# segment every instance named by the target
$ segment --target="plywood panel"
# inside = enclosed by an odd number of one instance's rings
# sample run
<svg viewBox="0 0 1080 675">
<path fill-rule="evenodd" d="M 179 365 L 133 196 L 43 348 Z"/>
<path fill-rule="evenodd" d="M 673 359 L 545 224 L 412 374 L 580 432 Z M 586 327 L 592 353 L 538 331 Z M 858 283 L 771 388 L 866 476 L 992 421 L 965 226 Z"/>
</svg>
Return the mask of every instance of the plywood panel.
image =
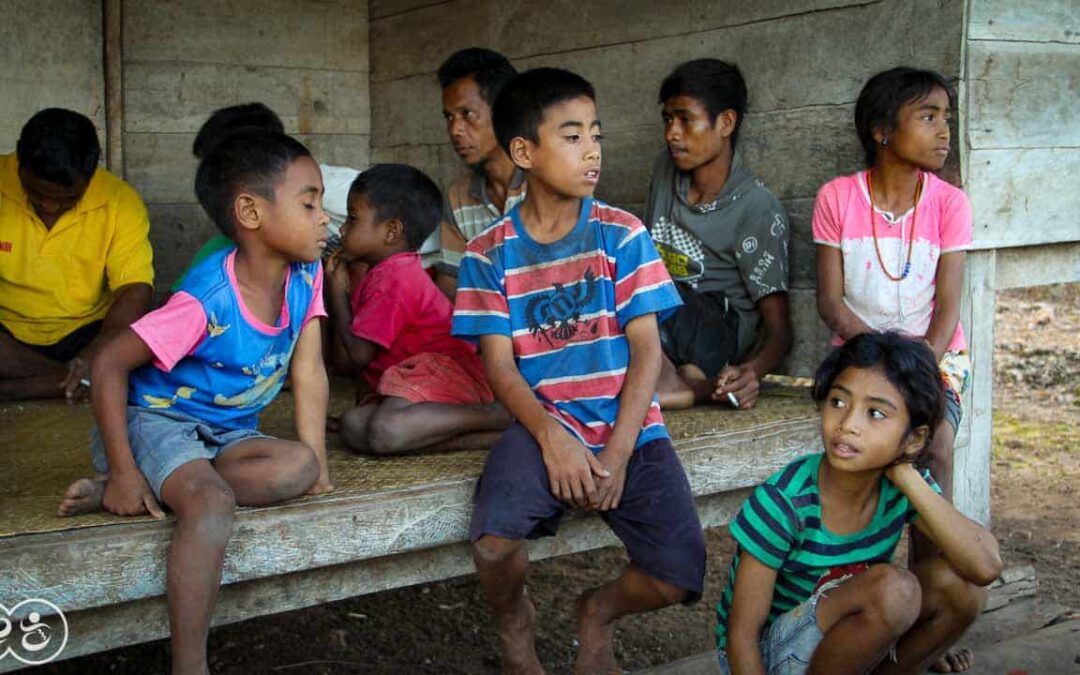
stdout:
<svg viewBox="0 0 1080 675">
<path fill-rule="evenodd" d="M 1076 188 L 1076 177 L 1080 175 L 1080 152 L 1075 148 L 1055 148 L 1051 149 L 998 150 L 990 149 L 970 152 L 966 187 L 973 209 L 975 247 L 992 248 L 1080 240 L 1080 224 L 1077 219 L 1080 208 L 1080 192 Z"/>
<path fill-rule="evenodd" d="M 969 4 L 969 16 L 968 35 L 972 40 L 1006 40 L 1080 43 L 1080 5 L 1074 0 L 1039 0 L 1035 2 L 1019 2 L 1015 0 L 972 0 Z"/>
<path fill-rule="evenodd" d="M 967 124 L 970 146 L 975 149 L 994 148 L 1080 147 L 1080 120 L 1076 109 L 1080 102 L 1080 47 L 1073 45 L 971 41 L 968 48 L 968 116 Z"/>
<path fill-rule="evenodd" d="M 1001 249 L 996 252 L 995 285 L 996 290 L 1060 283 L 1080 282 L 1080 240 L 1067 243 L 1029 247 Z"/>
</svg>

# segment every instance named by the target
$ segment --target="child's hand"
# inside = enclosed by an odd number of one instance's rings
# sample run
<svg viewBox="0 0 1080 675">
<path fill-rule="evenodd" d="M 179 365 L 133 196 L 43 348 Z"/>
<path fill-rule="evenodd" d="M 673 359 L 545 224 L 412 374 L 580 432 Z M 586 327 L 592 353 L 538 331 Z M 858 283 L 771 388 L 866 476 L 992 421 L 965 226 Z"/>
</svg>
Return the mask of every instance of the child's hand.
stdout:
<svg viewBox="0 0 1080 675">
<path fill-rule="evenodd" d="M 591 451 L 574 438 L 556 422 L 552 421 L 554 426 L 547 442 L 542 445 L 542 454 L 549 478 L 551 491 L 557 499 L 574 506 L 585 508 L 597 503 L 597 494 L 595 476 L 606 479 L 611 475 Z"/>
<path fill-rule="evenodd" d="M 716 387 L 711 397 L 714 401 L 731 403 L 734 407 L 743 410 L 751 408 L 755 405 L 758 398 L 760 384 L 756 373 L 753 368 L 743 365 L 728 365 L 721 370 L 716 379 Z M 734 402 L 728 397 L 729 393 L 735 398 Z"/>
<path fill-rule="evenodd" d="M 160 519 L 166 516 L 157 501 L 148 483 L 142 473 L 137 471 L 112 472 L 107 481 L 102 501 L 102 505 L 104 509 L 116 515 L 129 516 L 141 515 L 148 513 L 154 517 Z"/>
<path fill-rule="evenodd" d="M 332 291 L 332 292 L 342 294 L 347 293 L 349 289 L 349 267 L 340 250 L 336 252 L 327 260 L 325 268 L 326 274 L 326 280 Z"/>
<path fill-rule="evenodd" d="M 900 461 L 887 467 L 885 471 L 885 477 L 902 491 L 905 481 L 912 480 L 924 481 L 922 477 L 911 462 L 904 461 Z"/>
<path fill-rule="evenodd" d="M 591 505 L 592 510 L 606 511 L 618 508 L 625 485 L 627 465 L 632 454 L 608 447 L 595 456 L 609 472 L 609 477 L 602 477 L 597 479 L 597 502 Z"/>
</svg>

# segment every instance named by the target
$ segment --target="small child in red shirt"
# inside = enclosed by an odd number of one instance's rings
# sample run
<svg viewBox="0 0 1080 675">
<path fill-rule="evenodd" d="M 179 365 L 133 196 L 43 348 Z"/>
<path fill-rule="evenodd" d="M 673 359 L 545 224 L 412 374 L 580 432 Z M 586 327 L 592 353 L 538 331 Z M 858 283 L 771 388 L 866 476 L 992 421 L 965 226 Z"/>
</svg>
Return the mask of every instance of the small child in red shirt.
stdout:
<svg viewBox="0 0 1080 675">
<path fill-rule="evenodd" d="M 378 396 L 368 398 L 342 415 L 338 427 L 344 444 L 359 453 L 394 454 L 482 447 L 495 440 L 511 421 L 509 413 L 495 400 L 474 345 L 450 335 L 453 306 L 423 269 L 417 249 L 440 223 L 442 196 L 435 183 L 420 171 L 407 165 L 380 164 L 360 174 L 350 186 L 347 217 L 341 229 L 341 250 L 328 264 L 328 282 L 336 327 L 352 364 Z M 350 294 L 348 263 L 367 263 L 368 271 Z"/>
</svg>

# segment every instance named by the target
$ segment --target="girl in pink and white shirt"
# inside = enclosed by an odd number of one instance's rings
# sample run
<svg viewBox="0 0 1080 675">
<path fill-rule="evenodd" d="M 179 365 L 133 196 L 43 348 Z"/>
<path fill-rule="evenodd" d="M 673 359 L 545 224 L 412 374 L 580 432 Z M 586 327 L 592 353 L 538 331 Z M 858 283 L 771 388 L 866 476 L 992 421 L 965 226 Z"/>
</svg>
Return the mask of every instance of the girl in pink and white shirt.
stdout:
<svg viewBox="0 0 1080 675">
<path fill-rule="evenodd" d="M 813 216 L 813 238 L 817 246 L 817 303 L 822 318 L 835 332 L 834 345 L 865 331 L 896 330 L 924 340 L 938 358 L 948 387 L 946 421 L 936 432 L 931 468 L 947 497 L 951 495 L 951 448 L 961 416 L 960 397 L 970 377 L 964 333 L 959 321 L 965 252 L 972 242 L 971 209 L 965 193 L 931 173 L 942 168 L 949 153 L 952 94 L 945 79 L 936 72 L 897 68 L 876 75 L 866 83 L 856 104 L 855 121 L 869 170 L 831 180 L 819 190 Z"/>
</svg>

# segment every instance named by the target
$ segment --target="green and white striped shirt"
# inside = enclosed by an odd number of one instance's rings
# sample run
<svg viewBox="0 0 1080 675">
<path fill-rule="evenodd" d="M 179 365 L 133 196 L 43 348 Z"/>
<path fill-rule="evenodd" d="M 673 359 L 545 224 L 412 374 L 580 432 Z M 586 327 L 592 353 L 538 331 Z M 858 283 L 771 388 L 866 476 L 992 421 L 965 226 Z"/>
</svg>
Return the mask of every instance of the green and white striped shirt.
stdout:
<svg viewBox="0 0 1080 675">
<path fill-rule="evenodd" d="M 823 452 L 796 459 L 752 492 L 728 528 L 739 545 L 731 566 L 728 582 L 717 606 L 717 649 L 725 649 L 727 624 L 740 557 L 748 553 L 765 565 L 778 571 L 766 627 L 780 616 L 808 599 L 823 576 L 834 568 L 862 563 L 873 564 L 890 562 L 905 526 L 918 515 L 907 498 L 893 483 L 883 476 L 880 485 L 877 509 L 871 522 L 862 531 L 844 535 L 830 533 L 822 523 L 818 478 Z M 922 475 L 934 490 L 940 494 L 940 488 L 928 472 L 923 470 Z"/>
</svg>

